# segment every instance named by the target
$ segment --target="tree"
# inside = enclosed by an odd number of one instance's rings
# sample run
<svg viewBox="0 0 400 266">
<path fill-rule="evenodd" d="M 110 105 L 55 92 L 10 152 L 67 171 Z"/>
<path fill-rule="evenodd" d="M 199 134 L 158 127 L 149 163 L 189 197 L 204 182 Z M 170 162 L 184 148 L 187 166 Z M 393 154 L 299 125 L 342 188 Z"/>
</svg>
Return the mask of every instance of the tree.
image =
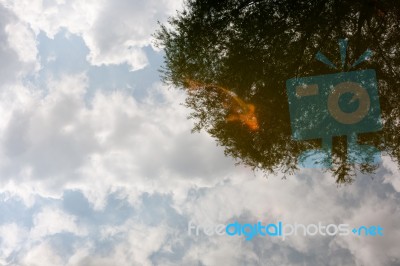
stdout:
<svg viewBox="0 0 400 266">
<path fill-rule="evenodd" d="M 400 150 L 399 118 L 400 114 L 399 104 L 400 96 L 399 85 L 400 41 L 400 2 L 396 0 L 317 0 L 303 1 L 281 0 L 223 0 L 219 1 L 203 0 L 187 0 L 183 11 L 170 19 L 168 25 L 162 25 L 156 34 L 157 44 L 165 49 L 165 65 L 162 71 L 164 81 L 176 87 L 188 90 L 187 106 L 193 109 L 192 117 L 197 121 L 194 130 L 206 129 L 225 149 L 225 154 L 238 159 L 245 164 L 269 172 L 282 171 L 292 173 L 296 171 L 300 156 L 305 150 L 321 147 L 321 140 L 297 141 L 292 138 L 288 101 L 285 81 L 291 78 L 335 73 L 339 70 L 330 69 L 314 58 L 320 50 L 338 66 L 340 61 L 337 39 L 347 38 L 349 45 L 348 56 L 341 70 L 375 69 L 377 74 L 383 127 L 382 132 L 361 134 L 358 141 L 372 144 L 389 155 L 394 160 L 399 162 Z M 333 162 L 330 168 L 338 183 L 350 183 L 357 172 L 372 173 L 377 168 L 368 164 L 349 163 L 345 138 L 340 136 L 333 139 Z M 352 69 L 352 64 L 367 48 L 374 51 L 373 59 Z M 252 130 L 246 122 L 246 116 L 257 123 Z"/>
</svg>

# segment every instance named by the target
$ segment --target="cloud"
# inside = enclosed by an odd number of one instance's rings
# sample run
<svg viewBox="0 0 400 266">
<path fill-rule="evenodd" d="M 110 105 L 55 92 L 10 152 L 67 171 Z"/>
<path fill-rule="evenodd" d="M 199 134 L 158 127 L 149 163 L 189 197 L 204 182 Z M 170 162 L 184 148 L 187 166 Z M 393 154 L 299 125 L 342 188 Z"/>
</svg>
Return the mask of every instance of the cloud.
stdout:
<svg viewBox="0 0 400 266">
<path fill-rule="evenodd" d="M 13 235 L 23 234 L 24 244 L 13 241 L 3 244 L 3 260 L 8 262 L 16 250 L 17 260 L 21 265 L 58 263 L 70 265 L 111 265 L 116 261 L 121 265 L 137 264 L 146 265 L 160 264 L 171 265 L 180 261 L 188 265 L 213 265 L 226 262 L 232 265 L 254 264 L 268 262 L 272 265 L 297 264 L 319 265 L 329 258 L 338 264 L 379 265 L 389 264 L 399 260 L 397 239 L 400 234 L 397 202 L 400 195 L 387 180 L 392 180 L 395 174 L 387 170 L 375 179 L 360 176 L 354 185 L 337 188 L 334 179 L 326 173 L 306 169 L 284 181 L 278 176 L 265 177 L 244 167 L 233 167 L 234 162 L 224 156 L 222 151 L 206 133 L 190 134 L 191 122 L 186 119 L 188 112 L 181 104 L 186 96 L 181 92 L 168 90 L 158 82 L 148 89 L 147 97 L 140 101 L 123 91 L 98 91 L 90 102 L 86 98 L 88 79 L 84 73 L 48 80 L 45 88 L 33 90 L 20 85 L 4 90 L 0 99 L 0 108 L 4 114 L 0 143 L 2 191 L 10 193 L 8 198 L 21 197 L 33 214 L 31 227 L 18 223 L 10 227 Z M 237 219 L 246 222 L 283 220 L 288 223 L 339 223 L 382 225 L 389 234 L 383 238 L 359 239 L 348 237 L 292 237 L 285 240 L 258 237 L 249 242 L 240 237 L 216 236 L 187 236 L 187 224 L 190 219 L 200 225 L 204 223 L 227 223 Z M 80 192 L 87 201 L 90 215 L 99 219 L 79 215 L 58 202 L 64 201 L 66 190 Z M 117 210 L 121 204 L 131 206 L 133 213 L 124 217 Z M 58 241 L 71 244 L 57 246 Z M 110 194 L 118 200 L 113 203 Z M 47 253 L 47 259 L 41 259 Z"/>
<path fill-rule="evenodd" d="M 111 0 L 71 1 L 60 1 L 22 0 L 17 2 L 8 0 L 2 0 L 0 2 L 14 12 L 22 22 L 30 25 L 37 34 L 42 31 L 52 38 L 62 29 L 66 29 L 71 33 L 82 36 L 90 51 L 88 58 L 89 62 L 94 65 L 128 64 L 132 71 L 143 68 L 149 63 L 143 49 L 144 47 L 152 45 L 152 34 L 158 27 L 157 21 L 164 21 L 177 10 L 181 8 L 182 2 L 174 0 L 163 0 L 137 1 L 124 0 L 115 2 Z"/>
<path fill-rule="evenodd" d="M 29 250 L 25 256 L 19 263 L 23 266 L 44 266 L 63 265 L 63 263 L 62 259 L 57 252 L 49 243 L 45 242 L 43 242 Z"/>
<path fill-rule="evenodd" d="M 6 9 L 0 4 L 0 70 L 0 84 L 5 85 L 15 82 L 25 75 L 34 73 L 40 66 L 36 63 L 37 51 L 34 34 L 26 23 L 19 21 L 10 11 Z"/>
<path fill-rule="evenodd" d="M 2 265 L 6 264 L 6 259 L 14 252 L 20 249 L 21 246 L 23 242 L 26 238 L 27 233 L 24 229 L 19 227 L 17 224 L 13 223 L 10 224 L 0 225 L 0 234 L 1 238 L 0 245 L 0 264 Z"/>
<path fill-rule="evenodd" d="M 1 131 L 0 148 L 2 182 L 27 182 L 46 195 L 60 196 L 64 188 L 84 187 L 86 195 L 97 208 L 102 208 L 107 195 L 111 189 L 128 186 L 138 191 L 129 195 L 132 200 L 144 191 L 149 192 L 164 188 L 164 192 L 187 190 L 189 185 L 182 186 L 189 173 L 191 173 L 190 181 L 202 183 L 207 180 L 212 183 L 213 178 L 226 174 L 233 166 L 233 162 L 223 157 L 220 147 L 212 156 L 208 155 L 207 147 L 214 149 L 215 143 L 207 134 L 190 134 L 191 123 L 186 120 L 187 111 L 181 104 L 185 96 L 180 92 L 171 92 L 157 82 L 149 91 L 149 96 L 140 103 L 125 92 L 98 92 L 91 103 L 87 103 L 85 99 L 88 83 L 85 75 L 79 74 L 49 80 L 45 89 L 48 94 L 22 87 L 14 87 L 3 94 L 4 101 L 0 103 L 3 108 L 5 121 Z M 13 106 L 7 106 L 11 98 Z M 195 147 L 200 144 L 202 149 Z"/>
<path fill-rule="evenodd" d="M 390 160 L 389 158 L 385 158 L 385 160 L 383 160 L 383 165 L 386 170 L 386 171 L 383 175 L 385 181 L 383 182 L 391 184 L 396 191 L 399 192 L 400 192 L 400 172 L 399 168 L 398 163 L 395 162 Z"/>
<path fill-rule="evenodd" d="M 87 230 L 78 226 L 77 221 L 76 223 L 77 218 L 71 215 L 67 214 L 63 212 L 58 209 L 52 209 L 48 207 L 35 214 L 33 222 L 34 224 L 30 234 L 30 239 L 34 240 L 36 239 L 40 239 L 47 236 L 66 232 L 74 234 L 78 236 L 82 236 L 87 234 Z"/>
</svg>

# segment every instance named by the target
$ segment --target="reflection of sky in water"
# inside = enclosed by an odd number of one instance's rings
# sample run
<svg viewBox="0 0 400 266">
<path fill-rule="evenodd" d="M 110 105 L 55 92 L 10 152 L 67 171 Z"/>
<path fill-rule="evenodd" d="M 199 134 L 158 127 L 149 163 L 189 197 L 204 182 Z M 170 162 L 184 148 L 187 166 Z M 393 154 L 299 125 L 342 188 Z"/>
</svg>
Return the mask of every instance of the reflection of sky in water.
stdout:
<svg viewBox="0 0 400 266">
<path fill-rule="evenodd" d="M 137 99 L 142 99 L 146 95 L 146 89 L 150 87 L 156 81 L 160 80 L 160 72 L 158 71 L 163 61 L 163 53 L 155 51 L 149 46 L 143 48 L 145 52 L 149 62 L 148 66 L 140 70 L 130 72 L 128 64 L 101 66 L 96 66 L 90 65 L 86 59 L 89 51 L 81 37 L 64 31 L 55 34 L 54 39 L 48 38 L 44 33 L 40 33 L 38 37 L 38 48 L 41 60 L 42 67 L 37 77 L 31 77 L 30 81 L 32 81 L 43 88 L 48 78 L 56 78 L 63 74 L 76 74 L 84 72 L 88 74 L 89 88 L 87 93 L 87 97 L 92 98 L 96 90 L 113 90 L 126 91 Z"/>
<path fill-rule="evenodd" d="M 147 265 L 322 265 L 328 260 L 333 265 L 398 265 L 400 258 L 398 253 L 400 188 L 399 174 L 395 164 L 385 157 L 373 180 L 365 175 L 360 175 L 351 186 L 338 187 L 330 175 L 320 169 L 302 169 L 283 180 L 283 174 L 268 177 L 243 166 L 235 167 L 232 158 L 225 157 L 221 147 L 216 147 L 215 140 L 204 132 L 191 134 L 192 121 L 187 120 L 188 110 L 180 105 L 184 99 L 183 94 L 159 85 L 160 79 L 158 70 L 163 61 L 163 52 L 155 52 L 148 43 L 143 49 L 150 63 L 145 68 L 130 73 L 128 64 L 101 66 L 91 66 L 86 59 L 90 51 L 80 36 L 71 34 L 66 27 L 50 39 L 42 31 L 36 38 L 41 67 L 39 73 L 30 73 L 22 82 L 30 89 L 0 87 L 0 256 L 0 265 L 80 266 Z M 384 238 L 372 239 L 329 237 L 294 238 L 283 241 L 259 237 L 250 242 L 240 238 L 225 237 L 187 236 L 187 223 L 192 220 L 198 223 L 225 223 L 236 219 L 243 222 L 272 221 L 315 223 L 381 224 L 387 232 Z M 49 80 L 83 72 L 87 75 L 88 87 L 83 101 L 80 95 L 57 94 L 47 88 Z M 254 104 L 229 93 L 237 103 L 228 119 L 231 126 L 256 113 L 264 102 Z M 346 112 L 356 110 L 358 102 L 347 104 L 350 96 L 346 94 L 340 100 Z M 148 0 L 139 5 L 150 9 L 159 7 L 161 2 Z M 303 162 L 310 168 L 320 154 L 314 154 Z M 30 94 L 31 90 L 43 90 L 38 100 Z M 50 7 L 62 2 L 45 0 L 43 5 Z M 0 38 L 0 56 L 4 52 L 2 48 L 6 38 Z M 121 0 L 124 8 L 135 1 Z M 97 103 L 91 102 L 96 92 L 100 95 Z M 6 16 L 1 16 L 0 26 L 5 26 Z M 120 38 L 134 39 L 131 35 Z M 0 59 L 13 59 L 15 55 Z M 0 3 L 0 15 L 4 8 Z"/>
</svg>

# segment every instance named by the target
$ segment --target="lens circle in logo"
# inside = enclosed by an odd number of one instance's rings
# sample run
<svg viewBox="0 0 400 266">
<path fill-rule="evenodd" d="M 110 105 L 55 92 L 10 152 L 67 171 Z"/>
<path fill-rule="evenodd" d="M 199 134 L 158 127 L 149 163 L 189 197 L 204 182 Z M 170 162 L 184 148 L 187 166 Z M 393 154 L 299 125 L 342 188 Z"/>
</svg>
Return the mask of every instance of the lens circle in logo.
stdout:
<svg viewBox="0 0 400 266">
<path fill-rule="evenodd" d="M 367 115 L 370 108 L 370 98 L 368 92 L 362 87 L 358 83 L 352 82 L 344 82 L 335 86 L 328 98 L 328 110 L 331 115 L 339 122 L 343 124 L 355 124 L 359 122 Z M 346 93 L 351 93 L 354 95 L 352 101 L 359 99 L 359 104 L 358 108 L 355 112 L 347 113 L 342 111 L 339 106 L 339 100 L 341 96 Z"/>
</svg>

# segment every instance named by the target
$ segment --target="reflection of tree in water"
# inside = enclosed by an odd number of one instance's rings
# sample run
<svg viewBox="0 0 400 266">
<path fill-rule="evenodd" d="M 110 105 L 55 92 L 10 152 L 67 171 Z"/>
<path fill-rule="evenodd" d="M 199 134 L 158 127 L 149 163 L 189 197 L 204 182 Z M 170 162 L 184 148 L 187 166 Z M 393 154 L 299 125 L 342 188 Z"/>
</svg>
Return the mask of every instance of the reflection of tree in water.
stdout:
<svg viewBox="0 0 400 266">
<path fill-rule="evenodd" d="M 297 169 L 298 157 L 304 150 L 321 146 L 320 141 L 292 141 L 288 102 L 284 81 L 294 77 L 303 77 L 335 73 L 339 71 L 330 69 L 315 59 L 315 54 L 320 50 L 335 63 L 341 62 L 336 41 L 341 38 L 347 38 L 349 42 L 348 58 L 343 69 L 348 72 L 353 62 L 368 48 L 374 51 L 373 59 L 351 70 L 375 69 L 377 74 L 383 123 L 383 130 L 379 133 L 362 134 L 359 138 L 360 142 L 373 144 L 397 161 L 400 156 L 399 112 L 400 30 L 400 2 L 396 0 L 313 0 L 309 1 L 235 0 L 187 0 L 185 10 L 170 20 L 169 27 L 162 26 L 156 36 L 160 45 L 166 49 L 166 63 L 163 73 L 165 80 L 176 86 L 191 89 L 186 104 L 194 110 L 192 116 L 197 122 L 195 130 L 205 129 L 224 147 L 226 154 L 241 160 L 245 164 L 271 172 L 277 171 L 292 172 Z M 331 170 L 339 183 L 351 182 L 357 171 L 372 173 L 376 167 L 369 165 L 355 165 L 347 162 L 346 137 L 336 137 L 333 141 L 334 160 Z M 245 121 L 253 116 L 258 126 L 252 129 Z M 219 88 L 228 88 L 229 93 Z"/>
<path fill-rule="evenodd" d="M 217 105 L 219 102 L 227 114 L 225 120 L 227 122 L 232 122 L 237 121 L 241 123 L 246 126 L 249 130 L 253 131 L 257 131 L 259 127 L 257 118 L 255 114 L 255 106 L 252 104 L 246 103 L 233 92 L 223 87 L 217 85 L 211 84 L 204 84 L 191 80 L 187 80 L 184 86 L 188 89 L 190 96 L 195 97 L 196 92 L 198 96 L 202 94 L 208 98 L 217 99 Z M 218 95 L 216 94 L 220 94 L 219 97 L 214 97 Z"/>
</svg>

